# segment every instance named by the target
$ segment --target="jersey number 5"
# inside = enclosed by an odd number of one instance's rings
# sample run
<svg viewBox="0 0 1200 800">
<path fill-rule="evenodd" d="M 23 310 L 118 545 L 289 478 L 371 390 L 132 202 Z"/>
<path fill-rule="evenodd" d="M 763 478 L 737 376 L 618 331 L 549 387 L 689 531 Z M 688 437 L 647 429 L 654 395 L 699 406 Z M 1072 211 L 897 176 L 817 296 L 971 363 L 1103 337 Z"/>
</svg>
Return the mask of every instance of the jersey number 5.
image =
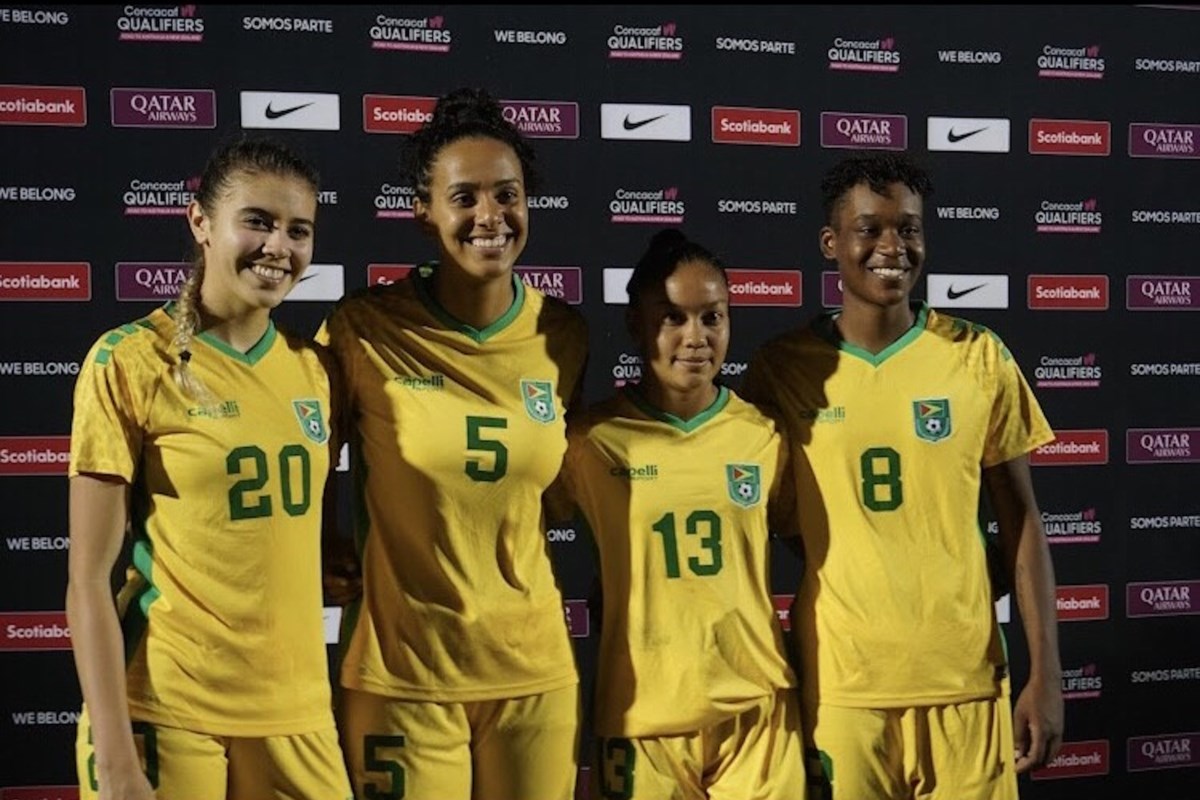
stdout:
<svg viewBox="0 0 1200 800">
<path fill-rule="evenodd" d="M 507 470 L 508 450 L 502 442 L 485 437 L 487 429 L 507 429 L 507 420 L 503 418 L 467 416 L 466 421 L 466 430 L 467 446 L 469 450 L 480 451 L 491 454 L 491 467 L 484 466 L 489 459 L 484 458 L 468 459 L 465 465 L 465 473 L 472 479 L 479 482 L 495 482 L 504 476 Z"/>
</svg>

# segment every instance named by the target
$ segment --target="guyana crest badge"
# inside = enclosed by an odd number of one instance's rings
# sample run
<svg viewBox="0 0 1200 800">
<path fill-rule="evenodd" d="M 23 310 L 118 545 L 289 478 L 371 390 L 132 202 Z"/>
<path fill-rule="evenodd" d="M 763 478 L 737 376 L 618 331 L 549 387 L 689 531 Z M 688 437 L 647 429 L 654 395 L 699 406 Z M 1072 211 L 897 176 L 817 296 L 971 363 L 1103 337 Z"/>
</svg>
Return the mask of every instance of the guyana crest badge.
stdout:
<svg viewBox="0 0 1200 800">
<path fill-rule="evenodd" d="M 325 444 L 329 437 L 329 430 L 323 415 L 319 401 L 314 399 L 293 400 L 292 404 L 301 429 L 307 438 L 317 444 Z"/>
<path fill-rule="evenodd" d="M 754 464 L 726 464 L 727 489 L 730 499 L 736 504 L 742 507 L 750 507 L 758 503 L 761 498 L 761 490 L 760 467 Z"/>
<path fill-rule="evenodd" d="M 525 409 L 530 417 L 537 422 L 545 424 L 553 422 L 556 418 L 556 411 L 552 384 L 548 381 L 522 379 L 520 383 Z"/>
<path fill-rule="evenodd" d="M 944 398 L 918 400 L 913 402 L 913 411 L 915 430 L 917 437 L 925 441 L 936 442 L 948 437 L 952 431 L 952 421 L 949 400 Z"/>
</svg>

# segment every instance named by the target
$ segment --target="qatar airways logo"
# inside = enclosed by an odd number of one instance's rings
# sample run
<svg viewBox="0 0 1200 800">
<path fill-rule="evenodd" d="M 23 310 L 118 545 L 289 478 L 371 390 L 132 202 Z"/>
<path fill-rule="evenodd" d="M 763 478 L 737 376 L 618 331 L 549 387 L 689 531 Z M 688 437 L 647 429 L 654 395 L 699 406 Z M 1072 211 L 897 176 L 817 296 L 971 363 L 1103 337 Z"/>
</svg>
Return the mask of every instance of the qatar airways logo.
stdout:
<svg viewBox="0 0 1200 800">
<path fill-rule="evenodd" d="M 827 51 L 829 70 L 896 73 L 900 71 L 901 53 L 897 48 L 894 37 L 889 37 L 872 40 L 853 40 L 836 38 Z"/>
<path fill-rule="evenodd" d="M 1189 732 L 1137 737 L 1130 737 L 1127 742 L 1127 768 L 1129 772 L 1200 766 L 1200 732 Z"/>
<path fill-rule="evenodd" d="M 65 613 L 61 611 L 44 611 L 42 612 L 14 612 L 0 613 L 0 651 L 24 651 L 71 650 L 71 636 Z"/>
<path fill-rule="evenodd" d="M 412 219 L 414 215 L 413 206 L 416 195 L 413 187 L 407 185 L 393 184 L 385 182 L 380 187 L 374 198 L 375 215 L 376 219 Z"/>
<path fill-rule="evenodd" d="M 1129 128 L 1129 156 L 1137 158 L 1169 158 L 1192 159 L 1200 158 L 1200 125 L 1167 123 L 1130 123 Z"/>
<path fill-rule="evenodd" d="M 1069 389 L 1088 388 L 1099 388 L 1101 383 L 1102 369 L 1094 352 L 1076 356 L 1061 356 L 1043 355 L 1033 371 L 1037 388 L 1065 388 Z"/>
<path fill-rule="evenodd" d="M 166 128 L 216 128 L 216 99 L 214 90 L 204 89 L 167 89 L 113 88 L 110 92 L 111 119 L 113 127 Z"/>
<path fill-rule="evenodd" d="M 1145 275 L 1133 275 L 1126 278 L 1127 309 L 1141 311 L 1195 311 L 1200 305 L 1200 277 L 1185 276 Z"/>
<path fill-rule="evenodd" d="M 1035 214 L 1036 232 L 1041 233 L 1096 234 L 1102 233 L 1102 213 L 1095 197 L 1077 201 L 1065 201 L 1043 200 Z"/>
<path fill-rule="evenodd" d="M 1100 156 L 1109 156 L 1111 149 L 1111 123 L 1107 121 L 1077 120 L 1031 119 L 1029 125 L 1029 150 L 1030 154 L 1053 155 Z"/>
<path fill-rule="evenodd" d="M 1099 45 L 1090 45 L 1082 47 L 1065 47 L 1053 45 L 1045 45 L 1037 59 L 1038 76 L 1042 78 L 1087 79 L 1100 79 L 1104 77 L 1105 64 L 1104 59 L 1100 54 L 1101 49 Z"/>
<path fill-rule="evenodd" d="M 653 190 L 639 190 L 617 189 L 609 203 L 610 223 L 640 223 L 677 225 L 684 223 L 685 205 L 676 186 Z"/>
<path fill-rule="evenodd" d="M 828 148 L 907 150 L 907 115 L 842 112 L 821 112 L 821 147 Z"/>
<path fill-rule="evenodd" d="M 590 620 L 587 599 L 574 599 L 572 600 L 564 600 L 564 613 L 569 633 L 572 638 L 587 638 L 590 634 Z"/>
<path fill-rule="evenodd" d="M 1108 431 L 1103 429 L 1089 430 L 1061 430 L 1055 432 L 1055 440 L 1036 449 L 1029 455 L 1029 463 L 1034 466 L 1105 465 L 1109 460 L 1109 442 Z"/>
<path fill-rule="evenodd" d="M 671 20 L 655 26 L 637 26 L 615 25 L 607 41 L 609 59 L 681 60 L 684 52 L 684 38 L 679 34 L 677 24 Z"/>
<path fill-rule="evenodd" d="M 452 33 L 446 26 L 444 16 L 403 18 L 380 14 L 375 19 L 368 32 L 372 49 L 433 53 L 447 53 L 451 50 Z"/>
<path fill-rule="evenodd" d="M 192 265 L 184 262 L 118 262 L 115 269 L 116 277 L 116 296 L 118 301 L 151 301 L 161 303 L 178 297 L 182 285 L 191 273 Z"/>
<path fill-rule="evenodd" d="M 1131 583 L 1127 585 L 1126 600 L 1127 616 L 1131 618 L 1154 616 L 1200 615 L 1200 581 L 1194 580 L 1171 581 Z"/>
<path fill-rule="evenodd" d="M 183 216 L 189 203 L 194 199 L 195 193 L 200 187 L 200 179 L 197 175 L 183 180 L 174 181 L 131 179 L 122 195 L 125 215 L 143 217 Z"/>
<path fill-rule="evenodd" d="M 1200 428 L 1163 428 L 1145 429 L 1135 428 L 1126 431 L 1126 461 L 1130 464 L 1188 463 L 1200 463 Z"/>
<path fill-rule="evenodd" d="M 1108 740 L 1089 740 L 1091 741 L 1064 742 L 1055 758 L 1044 767 L 1031 773 L 1034 780 L 1057 779 L 1107 775 L 1110 771 L 1110 745 Z"/>
<path fill-rule="evenodd" d="M 363 96 L 363 128 L 365 132 L 376 133 L 412 134 L 431 120 L 437 98 L 420 96 L 399 96 L 368 94 Z"/>
<path fill-rule="evenodd" d="M 10 437 L 0 436 L 0 475 L 17 476 L 66 475 L 70 457 L 70 436 L 18 436 Z"/>
<path fill-rule="evenodd" d="M 1099 542 L 1102 532 L 1102 523 L 1094 506 L 1077 511 L 1042 511 L 1041 518 L 1048 541 L 1052 544 L 1093 544 Z"/>
<path fill-rule="evenodd" d="M 125 5 L 116 23 L 119 41 L 190 43 L 202 43 L 205 24 L 194 3 L 180 6 L 145 6 Z"/>
<path fill-rule="evenodd" d="M 1101 311 L 1109 309 L 1109 280 L 1107 275 L 1031 275 L 1027 277 L 1028 307 L 1033 310 L 1092 311 Z"/>
<path fill-rule="evenodd" d="M 574 102 L 534 100 L 500 100 L 502 116 L 525 136 L 531 138 L 577 139 L 579 135 L 579 113 L 578 104 Z"/>
<path fill-rule="evenodd" d="M 1109 593 L 1107 585 L 1075 585 L 1073 586 L 1058 586 L 1056 590 L 1056 602 L 1057 620 L 1062 621 L 1088 621 L 1109 619 Z"/>
</svg>

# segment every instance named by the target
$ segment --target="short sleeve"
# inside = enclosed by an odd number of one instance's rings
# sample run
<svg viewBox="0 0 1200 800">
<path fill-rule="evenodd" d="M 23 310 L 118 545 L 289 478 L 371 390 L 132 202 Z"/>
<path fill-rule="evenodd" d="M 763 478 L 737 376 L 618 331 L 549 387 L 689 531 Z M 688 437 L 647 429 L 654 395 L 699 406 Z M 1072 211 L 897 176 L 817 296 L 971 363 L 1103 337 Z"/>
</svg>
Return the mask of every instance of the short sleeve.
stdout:
<svg viewBox="0 0 1200 800">
<path fill-rule="evenodd" d="M 137 362 L 135 350 L 120 346 L 120 333 L 113 333 L 99 340 L 89 352 L 76 381 L 71 434 L 69 476 L 90 473 L 115 476 L 132 483 L 138 464 L 148 412 L 148 397 L 152 396 L 156 376 L 150 376 Z"/>
<path fill-rule="evenodd" d="M 1042 445 L 1054 440 L 1054 434 L 1038 402 L 1011 353 L 995 335 L 989 335 L 989 343 L 995 350 L 989 359 L 994 375 L 994 393 L 982 463 L 985 468 L 997 465 L 1027 453 Z"/>
</svg>

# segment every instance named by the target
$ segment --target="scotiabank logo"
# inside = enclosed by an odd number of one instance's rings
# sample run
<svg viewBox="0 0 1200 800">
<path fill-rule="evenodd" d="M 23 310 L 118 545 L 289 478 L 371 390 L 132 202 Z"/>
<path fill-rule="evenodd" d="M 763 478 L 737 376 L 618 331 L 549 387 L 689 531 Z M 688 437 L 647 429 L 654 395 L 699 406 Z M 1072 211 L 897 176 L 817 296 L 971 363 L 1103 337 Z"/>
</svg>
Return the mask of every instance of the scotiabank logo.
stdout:
<svg viewBox="0 0 1200 800">
<path fill-rule="evenodd" d="M 1104 775 L 1110 774 L 1110 747 L 1108 739 L 1076 742 L 1064 742 L 1058 754 L 1046 767 L 1033 772 L 1032 777 L 1036 780 Z"/>
<path fill-rule="evenodd" d="M 790 612 L 794 599 L 794 595 L 772 595 L 772 601 L 778 621 L 781 626 L 782 630 L 786 632 L 791 630 Z"/>
<path fill-rule="evenodd" d="M 0 262 L 0 301 L 86 301 L 91 299 L 90 264 L 85 262 Z"/>
<path fill-rule="evenodd" d="M 1060 430 L 1055 432 L 1055 440 L 1034 450 L 1029 457 L 1029 463 L 1034 466 L 1091 465 L 1103 465 L 1108 463 L 1109 455 L 1109 439 L 1107 430 L 1098 429 L 1094 430 Z"/>
<path fill-rule="evenodd" d="M 1109 280 L 1107 275 L 1030 275 L 1027 280 L 1028 296 L 1028 308 L 1035 310 L 1107 310 L 1109 306 Z"/>
<path fill-rule="evenodd" d="M 363 96 L 363 127 L 365 132 L 376 133 L 411 134 L 432 119 L 432 114 L 437 98 L 417 96 L 397 96 L 369 94 Z"/>
<path fill-rule="evenodd" d="M 1111 124 L 1106 121 L 1031 119 L 1029 125 L 1029 152 L 1033 154 L 1099 156 L 1109 156 L 1111 148 Z"/>
<path fill-rule="evenodd" d="M 1057 619 L 1061 621 L 1082 621 L 1107 619 L 1109 615 L 1109 593 L 1107 585 L 1081 585 L 1077 586 L 1058 586 L 1056 599 Z"/>
<path fill-rule="evenodd" d="M 590 634 L 590 620 L 588 612 L 588 605 L 586 600 L 564 600 L 564 612 L 570 636 L 574 638 L 587 638 Z"/>
<path fill-rule="evenodd" d="M 0 437 L 0 475 L 66 475 L 70 456 L 70 436 L 42 437 L 18 436 L 16 437 Z"/>
<path fill-rule="evenodd" d="M 86 125 L 86 95 L 83 87 L 0 85 L 0 125 L 24 125 L 81 127 Z"/>
<path fill-rule="evenodd" d="M 398 264 L 377 263 L 368 265 L 367 273 L 369 286 L 393 284 L 404 279 L 415 266 L 411 264 Z"/>
<path fill-rule="evenodd" d="M 738 144 L 751 144 L 796 147 L 800 142 L 800 112 L 795 110 L 714 106 L 712 110 L 712 139 L 713 143 Z"/>
<path fill-rule="evenodd" d="M 774 306 L 797 307 L 802 304 L 802 275 L 800 271 L 786 270 L 764 270 L 730 269 L 728 272 L 731 306 Z"/>
<path fill-rule="evenodd" d="M 25 787 L 14 787 L 0 788 L 0 800 L 79 800 L 79 788 L 75 786 L 27 786 Z"/>
<path fill-rule="evenodd" d="M 0 651 L 71 650 L 71 640 L 65 612 L 16 612 L 0 613 Z"/>
</svg>

